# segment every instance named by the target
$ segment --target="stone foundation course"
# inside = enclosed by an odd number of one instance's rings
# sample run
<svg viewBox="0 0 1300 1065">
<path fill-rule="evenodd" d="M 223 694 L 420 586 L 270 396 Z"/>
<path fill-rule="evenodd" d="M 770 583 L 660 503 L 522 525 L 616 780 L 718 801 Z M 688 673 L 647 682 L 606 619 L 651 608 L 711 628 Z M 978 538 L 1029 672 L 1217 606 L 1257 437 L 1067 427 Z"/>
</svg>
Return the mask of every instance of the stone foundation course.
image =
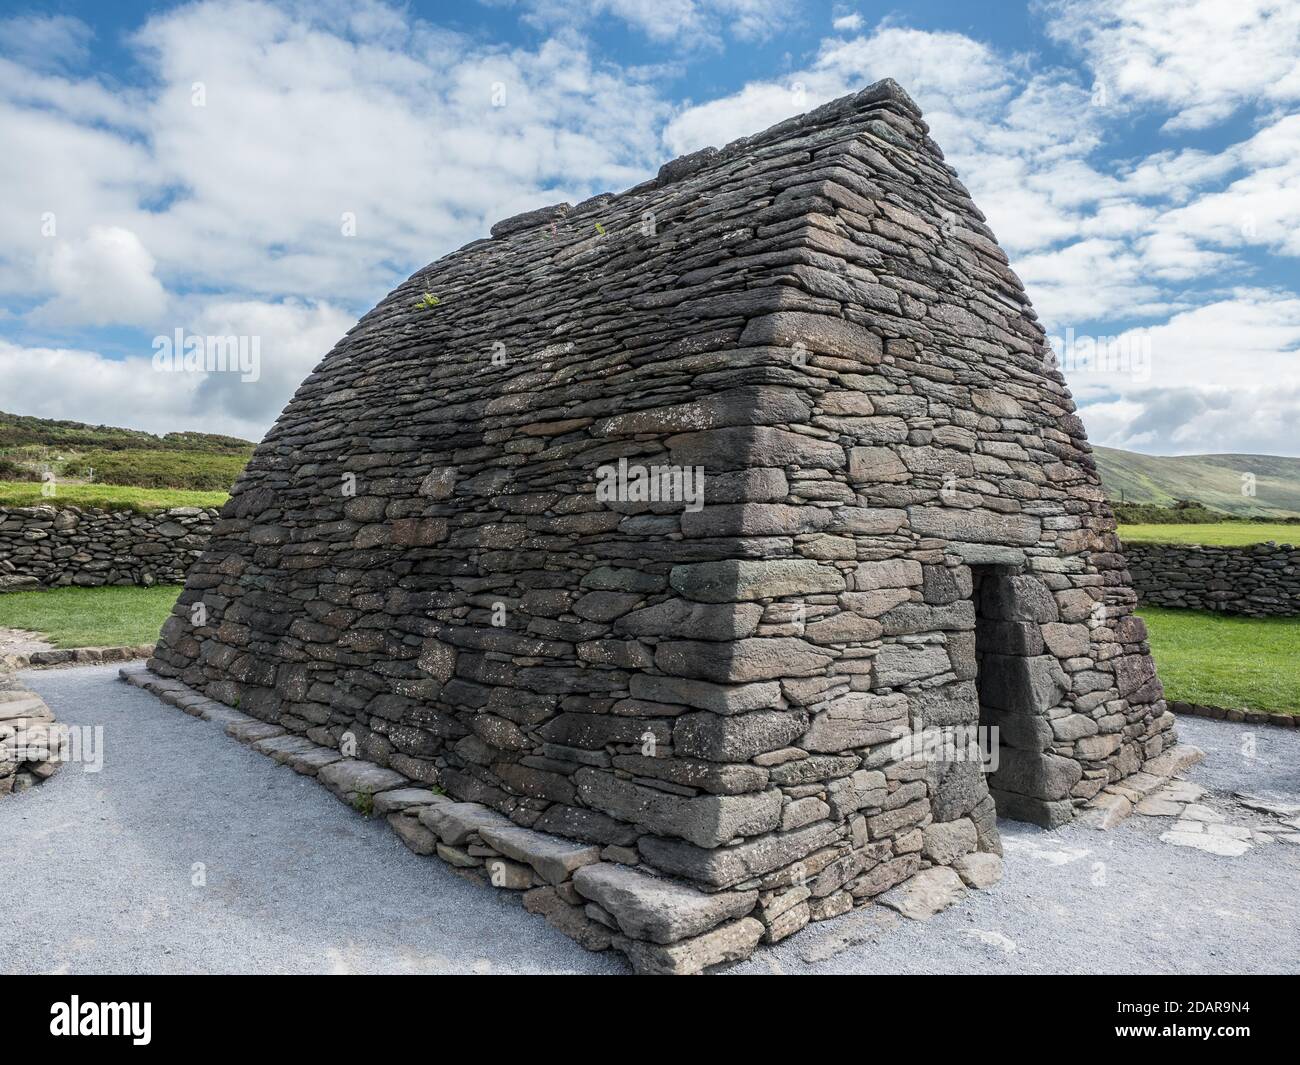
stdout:
<svg viewBox="0 0 1300 1065">
<path fill-rule="evenodd" d="M 1173 726 L 1084 429 L 1022 287 L 909 96 L 888 80 L 748 138 L 672 161 L 636 189 L 519 215 L 410 278 L 357 324 L 302 385 L 234 487 L 148 664 L 158 690 L 213 714 L 238 712 L 227 728 L 314 775 L 346 800 L 383 812 L 408 844 L 511 890 L 580 941 L 622 949 L 642 971 L 697 972 L 873 900 L 920 919 L 1000 875 L 998 815 L 1059 826 L 1174 746 Z"/>
<path fill-rule="evenodd" d="M 190 566 L 199 556 L 218 514 L 214 509 L 182 507 L 151 514 L 70 507 L 38 506 L 16 508 L 0 507 L 0 592 L 63 586 L 146 585 L 183 582 Z"/>
<path fill-rule="evenodd" d="M 1278 545 L 1272 542 L 1243 547 L 1151 544 L 1139 543 L 1124 545 L 1135 589 L 1142 603 L 1163 607 L 1205 610 L 1256 617 L 1300 617 L 1300 549 L 1288 544 Z"/>
</svg>

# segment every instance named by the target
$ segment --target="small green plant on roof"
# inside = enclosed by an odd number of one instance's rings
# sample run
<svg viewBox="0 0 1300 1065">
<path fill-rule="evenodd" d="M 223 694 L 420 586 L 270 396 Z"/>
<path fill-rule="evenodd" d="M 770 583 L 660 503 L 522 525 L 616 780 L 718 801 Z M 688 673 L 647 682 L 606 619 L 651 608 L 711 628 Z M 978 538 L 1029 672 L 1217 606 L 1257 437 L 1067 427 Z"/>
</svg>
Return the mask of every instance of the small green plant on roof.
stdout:
<svg viewBox="0 0 1300 1065">
<path fill-rule="evenodd" d="M 352 804 L 354 808 L 366 818 L 372 817 L 374 810 L 374 800 L 372 794 L 361 792 L 353 794 Z"/>
<path fill-rule="evenodd" d="M 440 305 L 440 301 L 438 297 L 426 291 L 415 305 L 417 309 L 433 309 Z"/>
<path fill-rule="evenodd" d="M 595 223 L 595 228 L 598 234 L 602 236 L 605 235 L 605 228 L 600 222 Z"/>
</svg>

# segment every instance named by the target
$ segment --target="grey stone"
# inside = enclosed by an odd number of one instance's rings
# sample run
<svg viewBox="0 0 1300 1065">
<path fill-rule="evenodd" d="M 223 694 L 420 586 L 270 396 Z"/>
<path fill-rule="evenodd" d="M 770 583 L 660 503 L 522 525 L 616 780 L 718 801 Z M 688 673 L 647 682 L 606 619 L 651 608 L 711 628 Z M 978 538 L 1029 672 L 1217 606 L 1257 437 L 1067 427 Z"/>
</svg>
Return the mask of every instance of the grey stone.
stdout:
<svg viewBox="0 0 1300 1065">
<path fill-rule="evenodd" d="M 736 891 L 707 894 L 680 882 L 650 876 L 622 865 L 601 862 L 583 867 L 574 874 L 574 885 L 581 896 L 596 902 L 614 917 L 621 931 L 632 939 L 668 944 L 699 935 L 726 921 L 748 914 L 755 906 L 757 891 Z"/>
</svg>

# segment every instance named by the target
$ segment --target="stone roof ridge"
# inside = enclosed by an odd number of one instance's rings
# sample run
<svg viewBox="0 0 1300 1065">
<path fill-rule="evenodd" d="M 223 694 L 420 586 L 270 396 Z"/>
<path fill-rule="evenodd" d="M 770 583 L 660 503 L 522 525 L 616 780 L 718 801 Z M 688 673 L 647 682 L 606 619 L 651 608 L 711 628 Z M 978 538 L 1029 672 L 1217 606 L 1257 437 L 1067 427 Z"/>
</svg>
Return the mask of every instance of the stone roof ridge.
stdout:
<svg viewBox="0 0 1300 1065">
<path fill-rule="evenodd" d="M 923 137 L 928 133 L 920 108 L 906 91 L 892 78 L 884 78 L 858 91 L 830 101 L 812 110 L 784 120 L 758 133 L 737 139 L 721 149 L 711 146 L 678 157 L 663 164 L 654 178 L 617 194 L 603 193 L 583 201 L 576 206 L 565 202 L 523 212 L 497 222 L 490 229 L 491 238 L 498 239 L 547 225 L 573 213 L 581 213 L 623 197 L 651 191 L 685 179 L 709 167 L 736 157 L 753 148 L 788 137 L 799 131 L 833 124 L 858 111 L 891 104 L 915 120 Z"/>
</svg>

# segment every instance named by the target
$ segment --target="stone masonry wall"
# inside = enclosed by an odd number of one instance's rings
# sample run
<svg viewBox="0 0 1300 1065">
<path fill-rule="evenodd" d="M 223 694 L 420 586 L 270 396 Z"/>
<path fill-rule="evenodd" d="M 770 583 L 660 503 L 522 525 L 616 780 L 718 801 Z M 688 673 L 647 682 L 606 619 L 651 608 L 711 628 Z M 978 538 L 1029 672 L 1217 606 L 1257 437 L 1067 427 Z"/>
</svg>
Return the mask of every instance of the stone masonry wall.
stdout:
<svg viewBox="0 0 1300 1065">
<path fill-rule="evenodd" d="M 182 507 L 150 514 L 71 507 L 38 506 L 17 508 L 0 507 L 0 592 L 52 586 L 149 585 L 157 583 L 181 583 L 191 564 L 199 557 L 219 513 L 213 509 Z"/>
<path fill-rule="evenodd" d="M 1124 545 L 1139 601 L 1155 606 L 1207 610 L 1258 617 L 1273 616 L 1300 617 L 1300 550 L 1291 545 L 1268 543 L 1239 547 L 1135 543 Z"/>
<path fill-rule="evenodd" d="M 731 956 L 872 899 L 914 877 L 987 885 L 999 849 L 996 809 L 1055 825 L 1173 744 L 1173 731 L 1083 427 L 1020 283 L 909 98 L 888 80 L 747 139 L 667 163 L 656 178 L 624 193 L 521 215 L 414 275 L 361 320 L 302 385 L 239 479 L 149 664 L 154 673 L 300 737 L 443 789 L 457 809 L 437 816 L 443 858 L 475 864 L 471 811 L 486 810 L 522 828 L 603 848 L 586 881 L 618 881 L 605 899 L 574 897 L 571 924 L 606 920 L 613 895 L 652 900 L 666 881 L 715 900 L 704 923 L 659 933 L 692 958 Z M 990 787 L 970 749 L 979 723 L 1000 724 L 1006 749 Z M 700 471 L 703 497 L 641 489 L 691 483 Z"/>
</svg>

